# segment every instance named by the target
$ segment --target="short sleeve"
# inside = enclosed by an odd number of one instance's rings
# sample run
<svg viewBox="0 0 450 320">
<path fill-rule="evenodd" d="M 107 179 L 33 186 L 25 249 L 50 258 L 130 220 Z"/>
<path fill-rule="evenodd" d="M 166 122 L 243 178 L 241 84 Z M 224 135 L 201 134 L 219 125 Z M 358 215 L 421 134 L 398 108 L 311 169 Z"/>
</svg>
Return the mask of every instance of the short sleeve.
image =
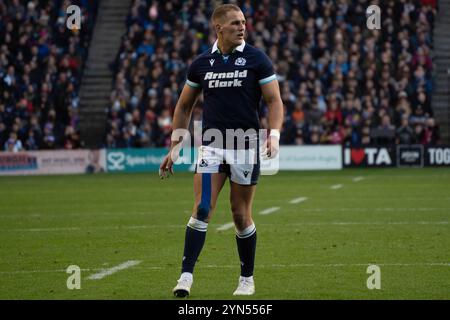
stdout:
<svg viewBox="0 0 450 320">
<path fill-rule="evenodd" d="M 272 63 L 269 58 L 265 53 L 261 52 L 259 52 L 259 58 L 260 62 L 257 71 L 257 78 L 260 85 L 263 85 L 277 79 Z"/>
<path fill-rule="evenodd" d="M 201 81 L 198 73 L 198 69 L 197 64 L 198 66 L 198 60 L 194 60 L 191 64 L 188 69 L 187 74 L 186 84 L 194 88 L 198 88 L 202 85 L 200 85 Z"/>
</svg>

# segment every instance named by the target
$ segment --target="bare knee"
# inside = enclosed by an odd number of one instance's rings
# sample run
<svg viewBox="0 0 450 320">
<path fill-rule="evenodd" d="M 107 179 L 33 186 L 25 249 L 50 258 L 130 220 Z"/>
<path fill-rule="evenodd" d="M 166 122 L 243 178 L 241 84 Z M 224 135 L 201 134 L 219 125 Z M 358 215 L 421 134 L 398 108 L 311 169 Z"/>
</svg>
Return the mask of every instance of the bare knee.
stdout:
<svg viewBox="0 0 450 320">
<path fill-rule="evenodd" d="M 199 203 L 195 205 L 194 208 L 192 216 L 197 219 L 201 221 L 203 221 L 207 223 L 209 222 L 213 214 L 214 210 L 214 206 L 210 205 L 209 207 L 202 206 L 202 205 L 203 204 Z"/>
<path fill-rule="evenodd" d="M 236 228 L 240 231 L 244 230 L 246 226 L 246 222 L 243 216 L 237 215 L 233 215 L 233 218 Z"/>
<path fill-rule="evenodd" d="M 240 231 L 244 230 L 246 228 L 250 225 L 252 224 L 252 220 L 250 212 L 249 212 L 244 208 L 240 208 L 232 205 L 231 209 L 233 214 L 233 218 L 236 228 Z"/>
</svg>

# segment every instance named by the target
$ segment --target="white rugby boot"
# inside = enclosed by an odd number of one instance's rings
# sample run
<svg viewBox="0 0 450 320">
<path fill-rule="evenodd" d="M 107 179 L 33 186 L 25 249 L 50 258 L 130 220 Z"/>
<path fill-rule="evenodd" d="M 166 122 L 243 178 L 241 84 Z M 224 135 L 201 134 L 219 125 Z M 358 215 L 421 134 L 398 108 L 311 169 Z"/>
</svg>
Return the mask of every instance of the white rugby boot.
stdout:
<svg viewBox="0 0 450 320">
<path fill-rule="evenodd" d="M 184 272 L 177 281 L 177 285 L 174 287 L 173 292 L 175 297 L 185 297 L 189 296 L 191 287 L 193 283 L 193 277 L 192 273 Z"/>
<path fill-rule="evenodd" d="M 253 295 L 255 292 L 255 288 L 253 276 L 249 277 L 245 277 L 241 276 L 240 275 L 239 282 L 237 289 L 234 291 L 233 295 Z"/>
</svg>

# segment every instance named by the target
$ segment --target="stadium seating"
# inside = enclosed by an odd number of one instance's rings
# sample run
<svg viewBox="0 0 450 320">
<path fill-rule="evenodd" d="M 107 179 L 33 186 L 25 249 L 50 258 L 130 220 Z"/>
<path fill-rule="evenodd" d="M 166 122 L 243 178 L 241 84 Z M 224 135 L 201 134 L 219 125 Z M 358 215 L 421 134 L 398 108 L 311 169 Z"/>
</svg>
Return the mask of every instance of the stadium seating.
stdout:
<svg viewBox="0 0 450 320">
<path fill-rule="evenodd" d="M 18 151 L 22 149 L 30 150 L 43 149 L 74 149 L 82 146 L 78 130 L 78 111 L 79 103 L 78 90 L 92 30 L 94 26 L 96 9 L 95 1 L 81 0 L 77 1 L 63 0 L 48 1 L 40 0 L 0 0 L 0 150 Z M 66 26 L 66 9 L 71 3 L 82 7 L 82 18 L 83 28 L 79 30 L 69 30 Z"/>
<path fill-rule="evenodd" d="M 433 47 L 432 34 L 436 12 L 435 1 L 380 1 L 384 13 L 382 24 L 383 32 L 366 29 L 365 1 L 319 1 L 290 1 L 247 1 L 239 3 L 247 19 L 248 42 L 262 49 L 272 58 L 279 78 L 285 110 L 285 120 L 281 143 L 286 144 L 341 144 L 353 146 L 375 144 L 410 143 L 440 143 L 439 131 L 434 120 L 430 102 L 433 84 L 431 74 L 433 66 L 430 52 Z M 105 147 L 118 147 L 168 146 L 173 111 L 180 91 L 184 83 L 186 68 L 195 56 L 209 47 L 215 38 L 208 26 L 208 19 L 213 9 L 212 4 L 203 4 L 197 8 L 193 2 L 169 1 L 134 1 L 127 20 L 128 32 L 123 38 L 122 48 L 116 66 L 116 80 L 111 102 Z M 267 106 L 261 104 L 262 123 L 266 124 Z M 201 118 L 201 101 L 195 106 L 194 117 Z"/>
<path fill-rule="evenodd" d="M 355 146 L 375 144 L 410 143 L 435 144 L 440 142 L 439 130 L 431 109 L 433 29 L 437 2 L 430 0 L 378 1 L 383 8 L 382 31 L 366 29 L 365 0 L 341 1 L 333 0 L 255 1 L 238 2 L 247 19 L 248 42 L 265 51 L 273 61 L 280 83 L 285 110 L 285 121 L 281 138 L 282 144 L 339 144 Z M 78 127 L 79 100 L 78 91 L 96 14 L 96 1 L 0 0 L 0 150 L 71 148 L 82 147 Z M 174 107 L 185 80 L 186 69 L 194 57 L 208 48 L 216 40 L 208 21 L 213 9 L 213 2 L 153 1 L 134 0 L 126 21 L 128 31 L 123 37 L 120 51 L 114 65 L 114 75 L 104 147 L 160 147 L 169 145 Z M 65 29 L 65 8 L 71 4 L 82 4 L 84 28 L 78 32 Z M 193 119 L 201 119 L 202 99 L 194 107 Z M 261 103 L 261 123 L 267 126 L 267 106 Z"/>
</svg>

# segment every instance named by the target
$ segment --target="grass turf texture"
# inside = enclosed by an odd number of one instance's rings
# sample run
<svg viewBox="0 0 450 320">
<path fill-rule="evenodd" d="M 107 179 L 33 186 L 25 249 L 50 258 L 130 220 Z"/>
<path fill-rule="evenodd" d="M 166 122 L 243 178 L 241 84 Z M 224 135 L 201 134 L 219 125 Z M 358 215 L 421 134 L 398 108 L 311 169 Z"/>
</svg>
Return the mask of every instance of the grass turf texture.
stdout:
<svg viewBox="0 0 450 320">
<path fill-rule="evenodd" d="M 258 242 L 255 273 L 256 293 L 251 299 L 450 299 L 450 169 L 377 169 L 371 170 L 347 169 L 333 172 L 282 172 L 275 176 L 261 176 L 254 203 L 254 218 L 258 232 Z M 192 173 L 178 173 L 166 181 L 160 181 L 156 174 L 111 174 L 74 176 L 0 177 L 0 299 L 173 299 L 171 291 L 179 275 L 185 228 L 193 203 Z M 209 226 L 206 242 L 195 271 L 190 299 L 236 299 L 232 295 L 239 277 L 239 264 L 233 227 L 222 232 L 215 229 L 231 220 L 229 205 L 229 187 L 227 183 L 220 196 L 215 215 Z M 88 280 L 88 276 L 130 260 L 142 260 L 139 265 L 120 271 L 99 280 Z M 81 290 L 67 290 L 65 268 L 74 264 L 81 267 Z M 371 263 L 381 267 L 381 290 L 368 290 L 366 268 Z M 260 211 L 272 207 L 281 207 L 270 215 L 258 215 Z M 299 197 L 308 197 L 306 201 L 293 205 L 289 201 Z M 334 190 L 329 187 L 342 183 L 342 188 Z M 354 182 L 354 177 L 364 177 L 361 181 Z"/>
</svg>

